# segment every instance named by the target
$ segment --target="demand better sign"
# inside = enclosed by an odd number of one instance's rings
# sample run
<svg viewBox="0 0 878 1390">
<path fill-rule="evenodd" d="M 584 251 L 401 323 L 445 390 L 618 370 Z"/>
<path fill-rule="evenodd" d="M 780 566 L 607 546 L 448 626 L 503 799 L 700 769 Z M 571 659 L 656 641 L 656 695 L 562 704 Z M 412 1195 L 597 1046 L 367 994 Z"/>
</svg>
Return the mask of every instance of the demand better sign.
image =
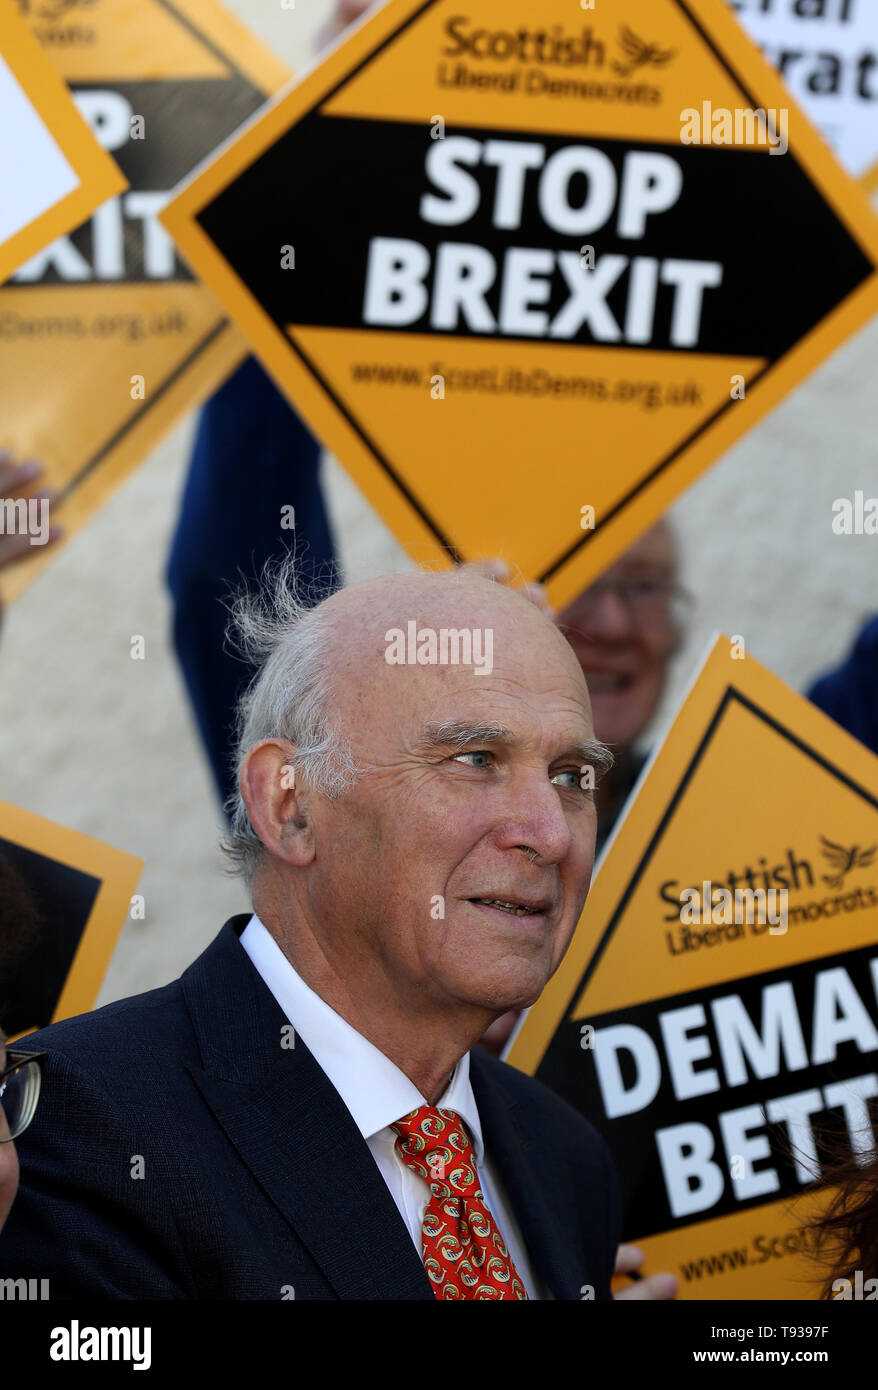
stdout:
<svg viewBox="0 0 878 1390">
<path fill-rule="evenodd" d="M 823 1271 L 812 1259 L 809 1221 L 820 1200 L 809 1189 L 824 1170 L 828 1134 L 842 1151 L 867 1154 L 876 1144 L 869 1109 L 878 1093 L 878 758 L 752 659 L 735 659 L 729 641 L 720 639 L 631 800 L 601 863 L 568 954 L 526 1020 L 507 1058 L 559 1092 L 605 1133 L 619 1173 L 624 1205 L 623 1237 L 643 1246 L 650 1272 L 669 1269 L 680 1277 L 680 1297 L 700 1299 L 807 1299 L 816 1297 Z"/>
</svg>

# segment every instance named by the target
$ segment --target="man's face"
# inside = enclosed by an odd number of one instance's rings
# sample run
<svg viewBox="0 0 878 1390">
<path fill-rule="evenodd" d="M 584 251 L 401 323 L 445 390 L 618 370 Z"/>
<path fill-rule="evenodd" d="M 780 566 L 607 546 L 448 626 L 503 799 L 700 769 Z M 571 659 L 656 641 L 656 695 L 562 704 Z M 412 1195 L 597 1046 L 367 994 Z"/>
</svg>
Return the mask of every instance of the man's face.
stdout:
<svg viewBox="0 0 878 1390">
<path fill-rule="evenodd" d="M 501 1010 L 531 1004 L 561 960 L 581 912 L 593 866 L 596 823 L 593 796 L 579 784 L 593 730 L 586 686 L 568 645 L 547 619 L 525 601 L 476 579 L 464 588 L 433 578 L 448 589 L 401 605 L 340 646 L 333 667 L 333 717 L 350 740 L 357 763 L 366 767 L 357 785 L 336 802 L 318 798 L 311 804 L 317 857 L 309 869 L 310 916 L 320 927 L 323 947 L 350 979 L 379 968 L 411 1006 L 425 999 Z M 413 619 L 422 628 L 492 628 L 493 669 L 484 675 L 465 665 L 388 665 L 384 633 Z M 516 903 L 538 910 L 523 916 L 486 901 Z"/>
<path fill-rule="evenodd" d="M 668 593 L 676 582 L 676 562 L 672 532 L 662 523 L 642 537 L 592 587 L 586 590 L 558 615 L 558 625 L 570 643 L 586 678 L 598 737 L 617 749 L 627 749 L 641 736 L 655 713 L 665 685 L 667 663 L 679 637 L 672 623 Z M 630 594 L 630 603 L 623 594 L 617 584 Z"/>
<path fill-rule="evenodd" d="M 18 1160 L 13 1142 L 1 1142 L 0 1147 L 0 1231 L 3 1226 L 11 1208 L 18 1187 L 19 1173 Z M 0 1140 L 9 1132 L 2 1105 L 0 1105 Z M 6 1068 L 6 1056 L 4 1044 L 0 1043 L 0 1073 Z"/>
</svg>

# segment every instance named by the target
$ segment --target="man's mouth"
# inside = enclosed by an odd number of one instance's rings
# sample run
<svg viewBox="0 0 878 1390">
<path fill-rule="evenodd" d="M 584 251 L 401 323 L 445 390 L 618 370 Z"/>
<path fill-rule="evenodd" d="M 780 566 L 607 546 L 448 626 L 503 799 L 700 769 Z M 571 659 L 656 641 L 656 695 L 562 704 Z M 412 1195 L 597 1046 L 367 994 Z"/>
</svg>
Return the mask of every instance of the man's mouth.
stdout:
<svg viewBox="0 0 878 1390">
<path fill-rule="evenodd" d="M 470 902 L 483 906 L 501 910 L 516 916 L 531 916 L 544 915 L 547 910 L 547 905 L 541 904 L 532 906 L 514 901 L 482 898 L 469 898 Z"/>
</svg>

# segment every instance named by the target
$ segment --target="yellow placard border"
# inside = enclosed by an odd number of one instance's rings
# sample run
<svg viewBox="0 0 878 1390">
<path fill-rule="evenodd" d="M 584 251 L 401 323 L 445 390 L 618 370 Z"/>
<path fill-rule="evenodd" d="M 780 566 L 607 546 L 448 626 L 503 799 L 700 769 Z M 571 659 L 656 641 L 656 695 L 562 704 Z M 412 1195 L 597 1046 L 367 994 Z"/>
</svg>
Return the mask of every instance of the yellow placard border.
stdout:
<svg viewBox="0 0 878 1390">
<path fill-rule="evenodd" d="M 40 45 L 18 13 L 12 0 L 0 0 L 0 32 L 3 36 L 2 55 L 45 126 L 80 180 L 78 186 L 9 238 L 0 247 L 0 282 L 4 281 L 21 265 L 45 246 L 87 220 L 104 201 L 128 188 L 128 182 L 115 162 L 100 144 L 79 112 L 66 85 L 51 66 Z"/>
<path fill-rule="evenodd" d="M 51 1021 L 55 1022 L 92 1009 L 128 914 L 131 900 L 145 861 L 90 837 L 6 802 L 0 801 L 0 835 L 3 839 L 100 880 L 100 886 L 81 937 Z"/>
<path fill-rule="evenodd" d="M 259 91 L 275 91 L 289 84 L 292 78 L 291 68 L 243 23 L 216 0 L 174 0 L 166 7 L 171 15 L 182 14 L 198 31 L 195 38 L 203 44 L 207 40 L 220 46 L 222 59 L 237 69 Z"/>
</svg>

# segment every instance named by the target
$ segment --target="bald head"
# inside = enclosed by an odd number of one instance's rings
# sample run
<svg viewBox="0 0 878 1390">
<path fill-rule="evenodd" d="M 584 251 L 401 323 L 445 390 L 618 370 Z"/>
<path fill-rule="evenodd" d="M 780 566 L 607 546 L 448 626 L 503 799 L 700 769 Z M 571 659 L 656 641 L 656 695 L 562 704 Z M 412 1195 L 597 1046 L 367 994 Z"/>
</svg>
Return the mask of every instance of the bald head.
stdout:
<svg viewBox="0 0 878 1390">
<path fill-rule="evenodd" d="M 363 705 L 365 673 L 372 672 L 365 684 L 378 683 L 390 695 L 398 678 L 397 666 L 429 668 L 433 682 L 441 681 L 444 667 L 468 668 L 475 676 L 491 675 L 495 659 L 523 660 L 528 652 L 539 650 L 562 679 L 570 679 L 589 703 L 582 673 L 567 643 L 549 619 L 520 594 L 467 569 L 438 574 L 422 572 L 369 579 L 333 594 L 322 604 L 330 632 L 332 706 L 337 710 Z"/>
</svg>

